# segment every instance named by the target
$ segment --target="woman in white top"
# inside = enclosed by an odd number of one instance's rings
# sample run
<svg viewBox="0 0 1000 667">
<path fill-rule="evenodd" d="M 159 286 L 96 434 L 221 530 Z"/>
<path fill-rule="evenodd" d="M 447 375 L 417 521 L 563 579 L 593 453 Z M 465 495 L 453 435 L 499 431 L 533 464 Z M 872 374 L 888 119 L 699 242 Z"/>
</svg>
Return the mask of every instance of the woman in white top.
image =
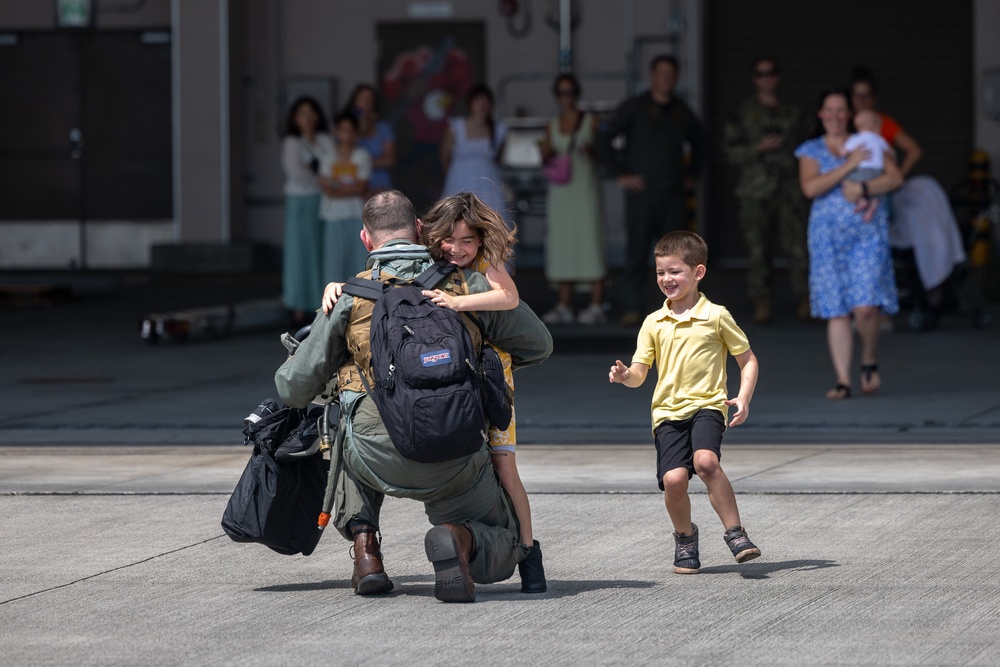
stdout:
<svg viewBox="0 0 1000 667">
<path fill-rule="evenodd" d="M 498 166 L 498 159 L 502 152 L 507 130 L 504 124 L 495 122 L 492 116 L 494 101 L 493 95 L 489 88 L 483 85 L 472 86 L 466 97 L 467 116 L 451 118 L 442 141 L 440 152 L 441 163 L 447 172 L 441 198 L 464 192 L 472 192 L 489 207 L 501 214 L 509 227 L 510 221 L 506 209 L 506 203 Z"/>
<path fill-rule="evenodd" d="M 286 122 L 286 133 L 282 145 L 281 162 L 286 178 L 284 187 L 285 211 L 283 260 L 283 304 L 290 311 L 293 326 L 301 326 L 311 321 L 311 315 L 321 302 L 323 285 L 321 240 L 323 228 L 319 215 L 321 192 L 319 173 L 320 165 L 332 155 L 334 148 L 321 108 L 316 100 L 310 97 L 301 97 L 296 100 L 289 110 Z"/>
</svg>

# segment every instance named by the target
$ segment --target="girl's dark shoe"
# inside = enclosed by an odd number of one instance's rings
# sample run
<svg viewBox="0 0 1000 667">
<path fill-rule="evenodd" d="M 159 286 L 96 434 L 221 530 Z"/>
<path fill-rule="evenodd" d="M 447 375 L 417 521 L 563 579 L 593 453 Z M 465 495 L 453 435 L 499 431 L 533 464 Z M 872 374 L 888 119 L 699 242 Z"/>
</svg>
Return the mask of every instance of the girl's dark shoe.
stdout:
<svg viewBox="0 0 1000 667">
<path fill-rule="evenodd" d="M 522 583 L 521 592 L 531 594 L 538 593 L 542 593 L 547 590 L 547 586 L 542 559 L 542 554 L 539 542 L 535 539 L 527 557 L 518 564 L 519 573 Z"/>
<path fill-rule="evenodd" d="M 700 572 L 700 564 L 698 544 L 698 529 L 697 525 L 692 523 L 692 533 L 687 535 L 674 532 L 675 546 L 674 572 L 681 574 L 694 574 Z"/>
</svg>

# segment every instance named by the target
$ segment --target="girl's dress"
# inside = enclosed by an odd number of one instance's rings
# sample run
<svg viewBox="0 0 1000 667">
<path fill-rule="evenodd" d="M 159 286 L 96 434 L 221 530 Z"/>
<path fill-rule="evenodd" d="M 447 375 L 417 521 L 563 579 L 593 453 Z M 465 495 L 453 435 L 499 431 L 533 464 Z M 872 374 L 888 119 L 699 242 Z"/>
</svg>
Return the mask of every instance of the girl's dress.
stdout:
<svg viewBox="0 0 1000 667">
<path fill-rule="evenodd" d="M 442 194 L 442 198 L 462 192 L 473 192 L 488 206 L 501 214 L 505 221 L 509 224 L 504 193 L 497 163 L 498 151 L 505 139 L 507 130 L 503 123 L 494 123 L 494 136 L 492 141 L 487 137 L 475 139 L 468 139 L 466 133 L 466 123 L 464 118 L 452 118 L 449 122 L 454 138 L 452 157 L 446 176 Z"/>
<path fill-rule="evenodd" d="M 498 429 L 491 425 L 489 432 L 489 445 L 492 451 L 514 451 L 516 444 L 516 412 L 513 405 L 511 421 L 507 429 L 503 430 Z M 513 392 L 512 359 L 510 353 L 496 348 L 497 352 L 503 367 L 504 378 L 512 394 Z M 480 253 L 472 264 L 474 270 L 485 275 L 486 271 L 490 265 Z"/>
<path fill-rule="evenodd" d="M 322 274 L 322 253 L 323 223 L 320 217 L 321 190 L 318 175 L 309 165 L 323 162 L 334 150 L 333 139 L 327 134 L 320 133 L 310 143 L 304 137 L 290 136 L 283 139 L 281 161 L 286 178 L 284 187 L 285 201 L 283 244 L 282 300 L 285 307 L 291 310 L 313 311 L 320 306 L 324 282 Z"/>
<path fill-rule="evenodd" d="M 844 198 L 839 184 L 813 200 L 808 221 L 809 277 L 811 314 L 815 317 L 826 319 L 847 316 L 854 307 L 877 306 L 890 315 L 898 312 L 898 300 L 889 244 L 886 197 L 879 197 L 879 206 L 872 222 L 864 222 L 862 213 L 854 213 L 855 204 Z M 806 157 L 817 161 L 822 174 L 840 167 L 846 160 L 830 152 L 822 136 L 801 144 L 795 151 L 796 157 Z"/>
<path fill-rule="evenodd" d="M 589 114 L 584 114 L 577 132 L 572 162 L 571 180 L 566 184 L 549 184 L 547 203 L 546 278 L 554 282 L 592 282 L 603 279 L 606 272 L 605 251 L 598 180 L 593 159 L 580 148 L 592 145 L 594 141 L 592 119 Z M 549 132 L 552 148 L 559 154 L 566 154 L 572 135 L 559 133 L 559 118 L 552 118 L 549 123 Z"/>
</svg>

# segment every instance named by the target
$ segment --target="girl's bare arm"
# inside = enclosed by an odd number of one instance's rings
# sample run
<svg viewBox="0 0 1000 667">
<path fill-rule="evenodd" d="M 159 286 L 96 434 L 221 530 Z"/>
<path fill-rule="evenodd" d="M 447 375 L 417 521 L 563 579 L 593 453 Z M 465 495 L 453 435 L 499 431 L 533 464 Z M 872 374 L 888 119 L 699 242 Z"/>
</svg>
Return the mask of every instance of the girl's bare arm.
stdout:
<svg viewBox="0 0 1000 667">
<path fill-rule="evenodd" d="M 439 290 L 424 291 L 424 295 L 430 297 L 436 304 L 458 311 L 504 311 L 516 308 L 519 303 L 519 295 L 515 283 L 504 266 L 497 267 L 490 265 L 486 270 L 485 275 L 491 287 L 491 291 L 474 294 L 464 295 L 451 295 Z"/>
</svg>

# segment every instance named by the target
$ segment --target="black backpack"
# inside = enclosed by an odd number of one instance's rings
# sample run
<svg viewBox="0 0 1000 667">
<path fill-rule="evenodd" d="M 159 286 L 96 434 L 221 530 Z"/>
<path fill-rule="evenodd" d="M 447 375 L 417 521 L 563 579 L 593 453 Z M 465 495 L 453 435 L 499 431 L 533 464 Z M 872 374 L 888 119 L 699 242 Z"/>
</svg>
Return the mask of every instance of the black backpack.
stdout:
<svg viewBox="0 0 1000 667">
<path fill-rule="evenodd" d="M 502 386 L 502 371 L 498 364 L 485 364 L 494 375 L 494 381 L 485 381 L 483 376 L 482 349 L 477 349 L 461 314 L 435 304 L 420 291 L 434 289 L 458 267 L 440 260 L 414 280 L 387 279 L 383 281 L 357 278 L 350 278 L 344 286 L 344 293 L 374 301 L 370 333 L 371 363 L 371 385 L 366 378 L 366 369 L 361 369 L 361 376 L 368 394 L 373 399 L 395 448 L 407 459 L 428 463 L 450 460 L 470 455 L 482 448 L 487 440 L 488 421 L 495 417 L 497 427 L 506 428 L 510 420 L 510 403 L 504 387 L 504 396 L 485 399 L 484 392 L 496 386 L 495 375 L 499 371 Z M 487 414 L 486 405 L 502 407 L 494 414 Z M 479 321 L 465 313 L 480 328 Z M 503 411 L 504 398 L 506 402 L 506 422 Z"/>
</svg>

